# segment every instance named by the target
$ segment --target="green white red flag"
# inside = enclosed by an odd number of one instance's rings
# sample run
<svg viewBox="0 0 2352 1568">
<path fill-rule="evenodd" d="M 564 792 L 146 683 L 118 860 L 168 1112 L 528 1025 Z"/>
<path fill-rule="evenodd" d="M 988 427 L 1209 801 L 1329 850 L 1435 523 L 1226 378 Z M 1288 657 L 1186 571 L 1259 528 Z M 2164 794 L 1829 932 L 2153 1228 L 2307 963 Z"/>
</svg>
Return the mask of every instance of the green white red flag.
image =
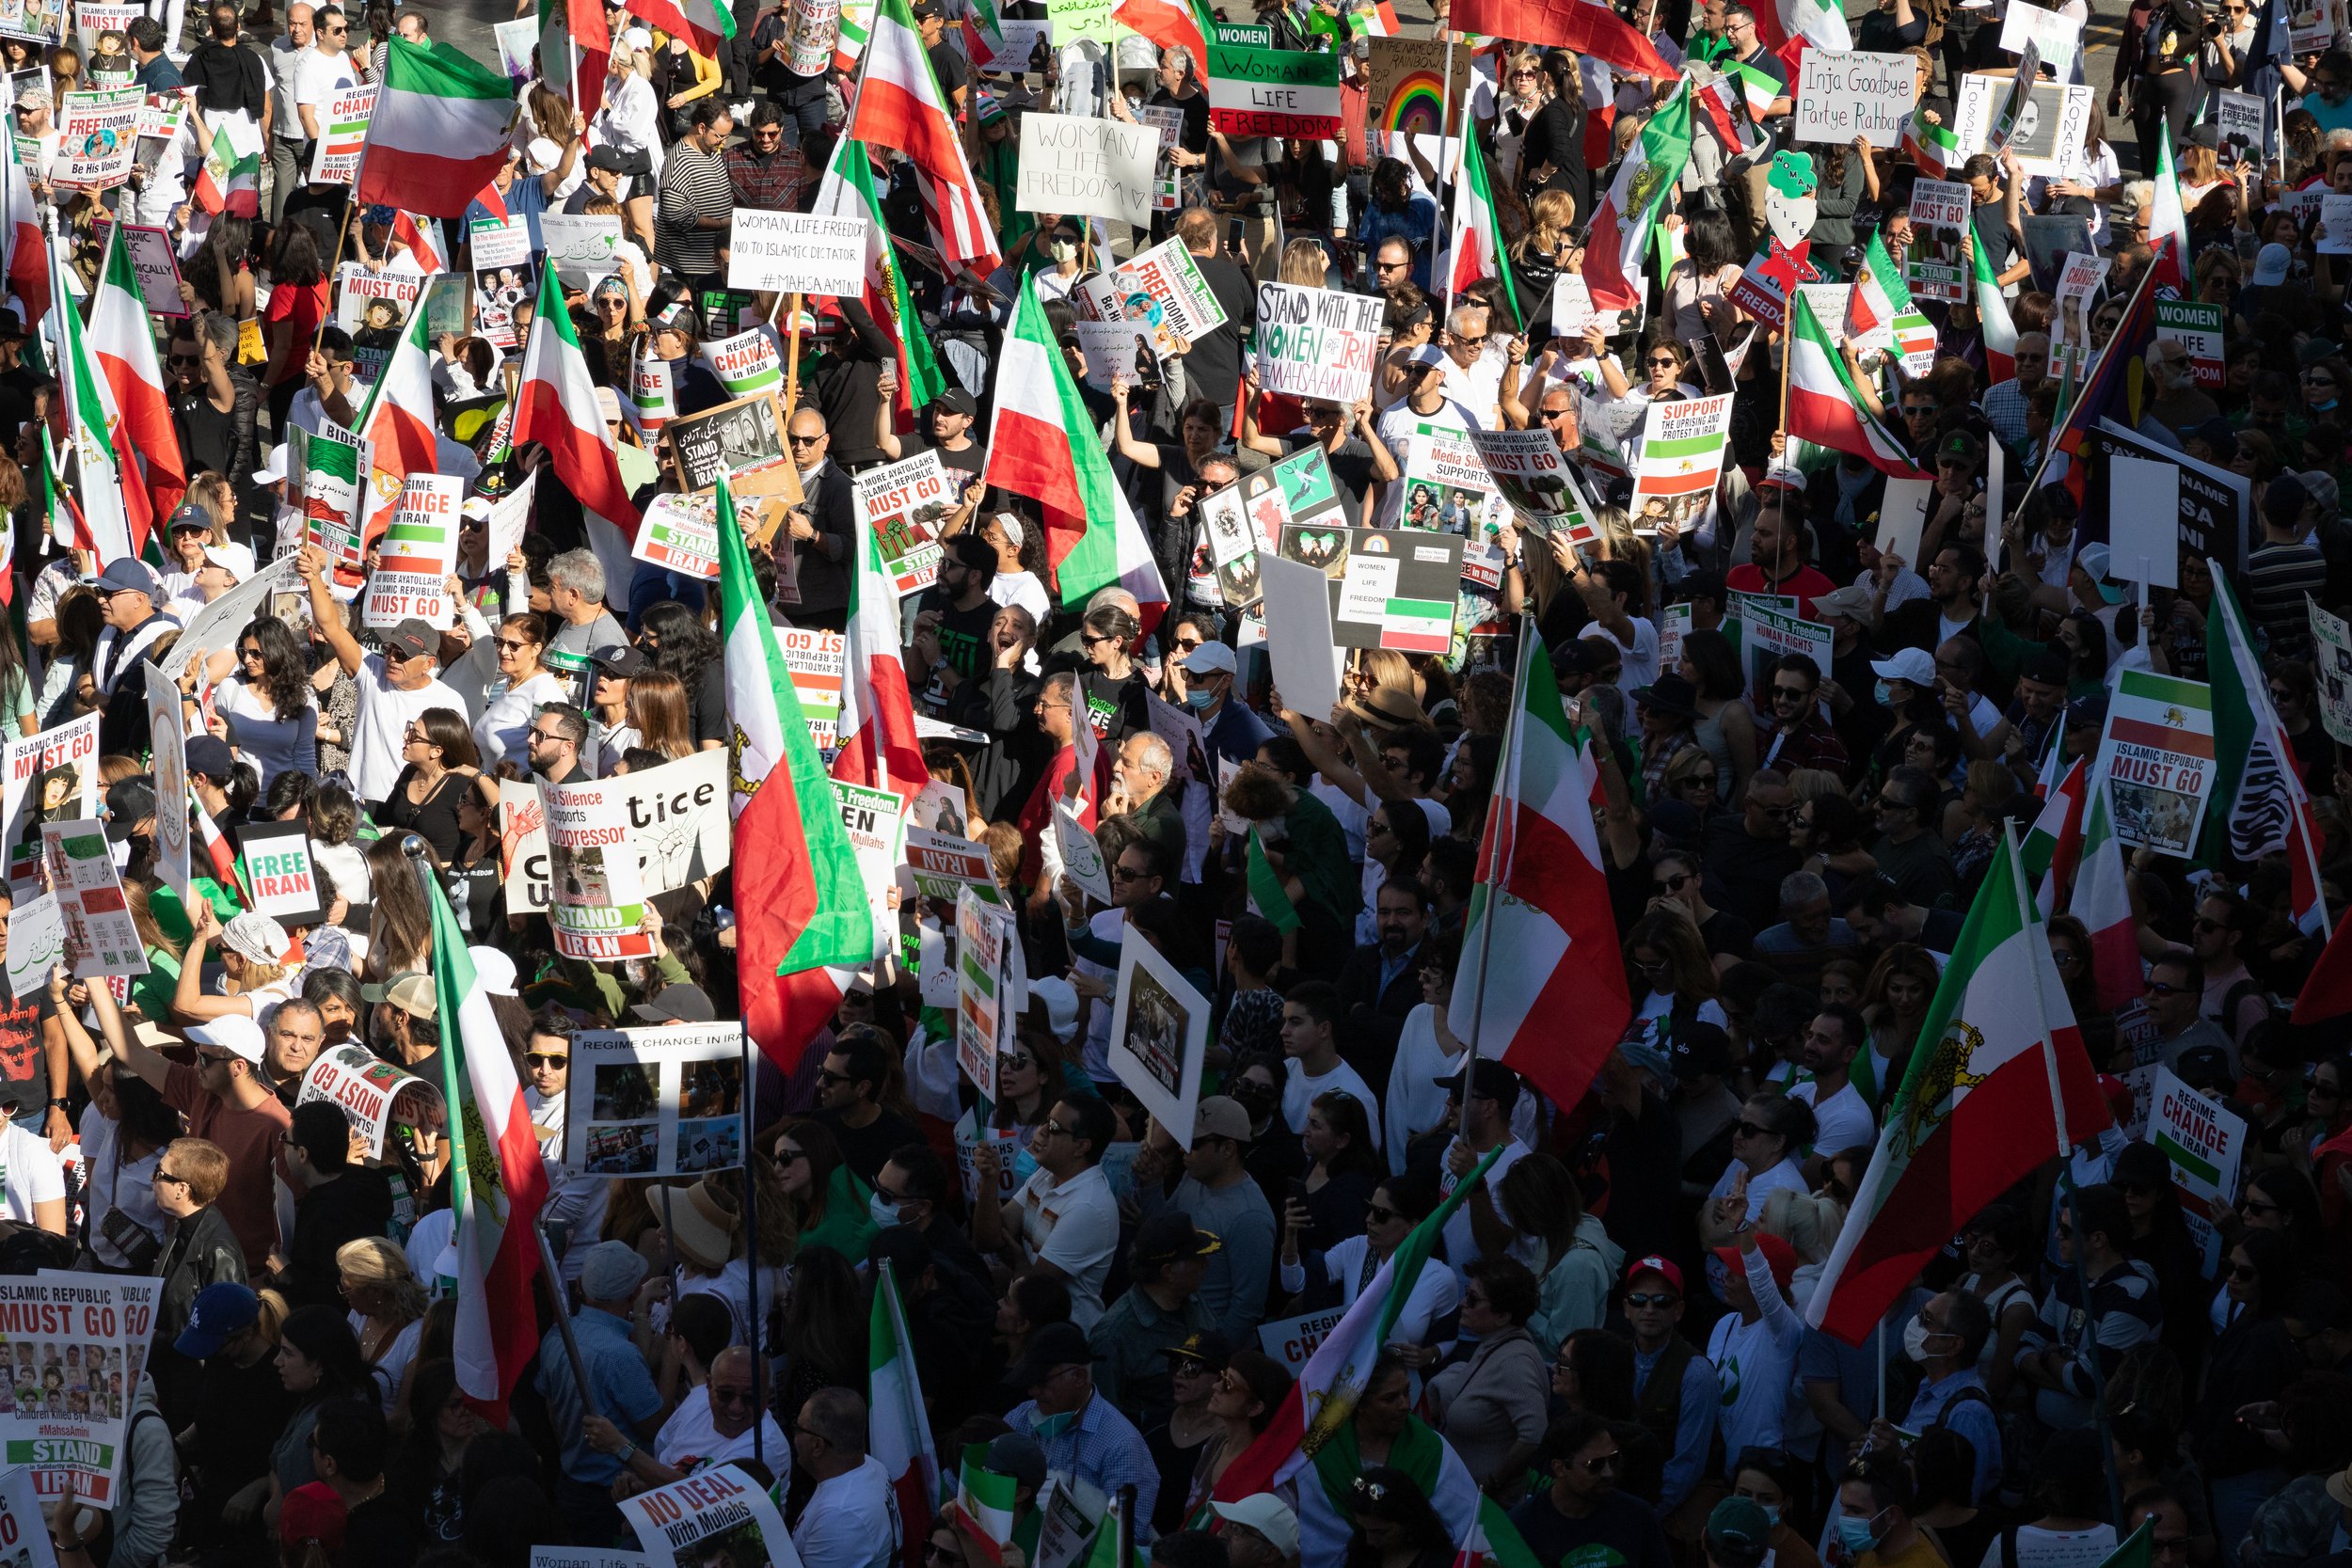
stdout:
<svg viewBox="0 0 2352 1568">
<path fill-rule="evenodd" d="M 188 489 L 185 467 L 145 300 L 119 224 L 110 229 L 103 267 L 89 310 L 86 341 L 117 412 L 113 429 L 118 451 L 131 453 L 147 503 L 146 524 L 170 517 Z M 139 517 L 133 517 L 134 539 L 147 530 Z"/>
<path fill-rule="evenodd" d="M 1932 479 L 1915 467 L 1905 447 L 1865 408 L 1840 354 L 1813 310 L 1810 299 L 1801 289 L 1789 302 L 1787 429 L 1788 436 L 1863 458 L 1892 478 Z"/>
<path fill-rule="evenodd" d="M 865 290 L 859 299 L 869 315 L 895 341 L 898 374 L 894 408 L 898 429 L 912 429 L 913 413 L 944 392 L 946 385 L 908 289 L 872 180 L 870 157 L 866 145 L 847 136 L 837 139 L 811 212 L 815 215 L 866 220 Z"/>
<path fill-rule="evenodd" d="M 1594 214 L 1583 274 L 1594 306 L 1603 309 L 1639 309 L 1647 292 L 1643 271 L 1651 232 L 1689 159 L 1692 142 L 1690 83 L 1687 79 L 1649 119 L 1619 166 L 1618 174 Z"/>
<path fill-rule="evenodd" d="M 449 43 L 416 44 L 396 37 L 389 41 L 382 87 L 360 159 L 353 199 L 358 204 L 389 206 L 434 217 L 458 217 L 506 162 L 516 110 L 513 84 Z M 595 11 L 596 24 L 603 25 L 602 10 Z"/>
<path fill-rule="evenodd" d="M 993 228 L 980 202 L 963 146 L 906 0 L 880 0 L 864 50 L 848 136 L 871 145 L 903 150 L 915 166 L 918 193 L 936 249 L 951 268 L 961 263 L 983 277 L 1002 262 Z"/>
<path fill-rule="evenodd" d="M 1502 284 L 1499 295 L 1514 327 L 1522 329 L 1517 290 L 1495 195 L 1492 175 L 1475 135 L 1463 137 L 1459 180 L 1455 189 L 1446 275 L 1452 294 L 1458 296 L 1486 277 L 1499 278 Z M 1468 102 L 1463 117 L 1468 122 Z"/>
<path fill-rule="evenodd" d="M 620 473 L 615 446 L 564 302 L 556 267 L 542 267 L 537 305 L 516 395 L 508 443 L 516 449 L 533 441 L 545 446 L 555 478 L 581 505 L 590 543 L 611 580 L 626 583 L 632 570 L 630 547 L 641 515 Z"/>
<path fill-rule="evenodd" d="M 891 1480 L 902 1528 L 900 1560 L 905 1568 L 921 1568 L 929 1544 L 933 1506 L 940 1494 L 940 1467 L 922 1395 L 915 1357 L 907 1332 L 902 1305 L 887 1260 L 876 1280 L 869 1318 L 869 1427 L 867 1449 Z M 1010 1496 L 1006 1497 L 1009 1528 Z"/>
<path fill-rule="evenodd" d="M 2216 574 L 2214 598 L 2206 617 L 2207 672 L 2210 682 L 2217 774 L 2208 807 L 2210 828 L 2224 831 L 2230 855 L 2246 865 L 2272 854 L 2283 854 L 2291 874 L 2291 908 L 2299 929 L 2325 938 L 2329 927 L 2319 875 L 2321 836 L 2312 802 L 2296 768 L 2293 750 L 2270 698 L 2267 676 L 2249 624 L 2229 578 L 2209 560 Z"/>
</svg>

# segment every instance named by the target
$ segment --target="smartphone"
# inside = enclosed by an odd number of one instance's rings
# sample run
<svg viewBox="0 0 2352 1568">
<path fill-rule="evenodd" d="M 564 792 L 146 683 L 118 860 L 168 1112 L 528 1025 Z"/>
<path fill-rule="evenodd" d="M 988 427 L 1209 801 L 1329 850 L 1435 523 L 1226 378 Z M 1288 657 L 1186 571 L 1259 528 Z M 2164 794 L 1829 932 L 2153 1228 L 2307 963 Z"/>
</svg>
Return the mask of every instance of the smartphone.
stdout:
<svg viewBox="0 0 2352 1568">
<path fill-rule="evenodd" d="M 1242 253 L 1245 225 L 1243 220 L 1238 217 L 1229 220 L 1226 237 L 1227 249 L 1237 259 Z"/>
<path fill-rule="evenodd" d="M 1307 1184 L 1303 1179 L 1291 1179 L 1288 1183 L 1288 1196 L 1291 1200 L 1303 1206 L 1307 1203 L 1309 1196 Z"/>
</svg>

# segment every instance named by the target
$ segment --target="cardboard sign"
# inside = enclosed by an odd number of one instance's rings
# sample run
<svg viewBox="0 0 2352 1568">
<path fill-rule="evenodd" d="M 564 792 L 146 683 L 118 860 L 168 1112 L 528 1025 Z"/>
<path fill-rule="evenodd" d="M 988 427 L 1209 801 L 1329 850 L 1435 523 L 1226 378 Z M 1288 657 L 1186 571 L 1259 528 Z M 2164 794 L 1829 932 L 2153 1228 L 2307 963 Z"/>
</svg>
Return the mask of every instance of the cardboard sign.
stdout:
<svg viewBox="0 0 2352 1568">
<path fill-rule="evenodd" d="M 1340 55 L 1328 51 L 1309 52 L 1235 47 L 1212 43 L 1208 49 L 1207 85 L 1212 127 L 1231 137 L 1285 136 L 1317 140 L 1337 137 L 1341 132 Z"/>
<path fill-rule="evenodd" d="M 1158 135 L 1150 126 L 1113 120 L 1032 111 L 1021 116 L 1016 209 L 1021 212 L 1097 216 L 1143 228 L 1150 224 L 1159 153 Z"/>
<path fill-rule="evenodd" d="M 1473 75 L 1475 51 L 1448 47 L 1446 40 L 1433 37 L 1381 36 L 1370 39 L 1366 71 L 1367 126 L 1384 133 L 1438 137 L 1457 130 L 1460 106 L 1466 102 Z M 1432 157 L 1433 166 L 1442 169 L 1454 166 L 1451 159 Z"/>
<path fill-rule="evenodd" d="M 1338 647 L 1384 648 L 1411 653 L 1447 653 L 1451 648 L 1464 544 L 1463 537 L 1408 529 L 1349 531 L 1346 559 L 1337 587 L 1331 627 Z"/>
<path fill-rule="evenodd" d="M 386 1133 L 395 1119 L 413 1125 L 441 1101 L 438 1088 L 380 1058 L 363 1045 L 346 1044 L 325 1049 L 303 1075 L 296 1104 L 324 1100 L 341 1108 L 354 1129 L 366 1139 L 373 1158 L 382 1159 Z"/>
<path fill-rule="evenodd" d="M 455 612 L 446 586 L 455 560 L 459 516 L 466 482 L 453 475 L 417 472 L 406 479 L 386 531 L 375 541 L 378 563 L 370 576 L 363 603 L 363 626 L 387 629 L 408 618 L 421 618 L 437 630 L 449 627 Z"/>
<path fill-rule="evenodd" d="M 2323 724 L 2330 736 L 2343 744 L 2352 744 L 2352 625 L 2319 607 L 2307 593 L 2306 596 L 2317 662 L 2317 681 Z"/>
<path fill-rule="evenodd" d="M 1813 48 L 1804 54 L 1792 118 L 1794 141 L 1846 146 L 1858 136 L 1867 136 L 1875 148 L 1898 148 L 1917 95 L 1917 75 L 1915 61 L 1907 55 L 1854 52 L 1839 54 Z"/>
<path fill-rule="evenodd" d="M 862 294 L 866 272 L 868 221 L 864 218 L 825 217 L 738 206 L 733 213 L 727 278 L 730 288 L 749 291 L 854 296 Z"/>
<path fill-rule="evenodd" d="M 1012 1049 L 1025 985 L 1020 970 L 1018 926 L 1012 911 L 964 886 L 957 897 L 957 998 L 955 1037 L 959 1071 L 977 1087 L 983 1101 L 993 1103 L 997 1097 L 997 1053 Z"/>
<path fill-rule="evenodd" d="M 1209 1002 L 1147 941 L 1122 942 L 1107 1056 L 1112 1070 L 1174 1140 L 1188 1150 L 1191 1147 L 1207 1035 Z"/>
<path fill-rule="evenodd" d="M 944 550 L 937 534 L 937 525 L 959 504 L 956 488 L 936 451 L 927 450 L 917 455 L 856 475 L 858 501 L 865 521 L 877 536 L 885 567 L 899 596 L 929 587 L 935 579 Z"/>
<path fill-rule="evenodd" d="M 1002 903 L 986 847 L 961 836 L 911 826 L 906 830 L 907 862 L 918 898 L 954 903 L 961 891 L 969 887 L 983 902 Z"/>
<path fill-rule="evenodd" d="M 2027 175 L 2054 176 L 2063 172 L 2059 164 L 2081 149 L 2096 92 L 2091 87 L 2038 80 L 2024 100 L 2010 129 L 2007 145 L 2015 150 Z M 1962 154 L 1999 150 L 2001 144 L 1994 139 L 1995 119 L 2012 91 L 2014 71 L 1963 75 L 1954 111 L 1953 130 Z"/>
<path fill-rule="evenodd" d="M 1728 394 L 1695 399 L 1652 404 L 1645 409 L 1641 442 L 1635 467 L 1635 487 L 1629 509 L 1636 533 L 1654 533 L 1664 524 L 1673 523 L 1686 534 L 1702 524 L 1711 507 L 1723 467 L 1733 399 Z"/>
<path fill-rule="evenodd" d="M 662 430 L 682 491 L 712 490 L 722 473 L 733 480 L 741 471 L 788 463 L 780 402 L 772 390 L 723 404 L 697 413 L 672 418 Z"/>
<path fill-rule="evenodd" d="M 2217 771 L 2211 688 L 2205 684 L 2128 669 L 2119 675 L 2091 777 L 2106 781 L 2113 822 L 2119 842 L 2185 858 L 2193 856 Z"/>
<path fill-rule="evenodd" d="M 1295 1377 L 1326 1336 L 1345 1316 L 1345 1308 L 1332 1308 L 1261 1324 L 1259 1332 L 1262 1352 L 1284 1365 Z"/>
<path fill-rule="evenodd" d="M 86 819 L 43 823 L 40 830 L 46 873 L 66 918 L 66 961 L 76 979 L 119 975 L 135 977 L 150 972 L 142 940 L 128 908 L 101 819 Z"/>
<path fill-rule="evenodd" d="M 1904 261 L 1906 282 L 1915 301 L 1966 302 L 1972 286 L 1971 269 L 1962 246 L 1971 218 L 1973 200 L 1968 186 L 1962 182 L 1921 178 L 1914 182 L 1910 213 L 1914 237 Z"/>
<path fill-rule="evenodd" d="M 319 115 L 319 135 L 314 140 L 309 182 L 320 184 L 349 185 L 355 179 L 380 87 L 373 84 L 334 90 Z"/>
<path fill-rule="evenodd" d="M 53 969 L 65 961 L 66 924 L 62 908 L 55 893 L 44 893 L 36 897 L 17 899 L 8 914 L 6 963 L 11 999 L 20 1000 L 45 989 Z"/>
<path fill-rule="evenodd" d="M 132 86 L 66 92 L 57 103 L 56 124 L 62 135 L 51 171 L 52 183 L 93 192 L 117 187 L 127 182 L 136 148 L 137 127 L 145 103 L 145 89 Z"/>
<path fill-rule="evenodd" d="M 729 863 L 732 840 L 728 815 L 727 752 L 710 749 L 653 768 L 597 782 L 594 785 L 626 827 L 626 840 L 639 854 L 638 884 L 649 895 L 672 891 L 718 872 Z M 548 911 L 550 863 L 544 811 L 533 780 L 500 780 L 501 859 L 506 913 L 520 918 Z"/>
<path fill-rule="evenodd" d="M 2186 1085 L 2169 1069 L 2157 1067 L 2148 1120 L 2148 1141 L 2166 1155 L 2190 1231 L 2201 1251 L 2202 1271 L 2208 1278 L 2217 1275 L 2222 1254 L 2221 1238 L 2213 1218 L 2235 1202 L 2247 1130 L 2245 1120 L 2210 1097 Z"/>
<path fill-rule="evenodd" d="M 1258 285 L 1254 361 L 1264 390 L 1350 405 L 1369 394 L 1377 359 L 1386 298 L 1323 288 L 1267 282 Z"/>
<path fill-rule="evenodd" d="M 1344 659 L 1332 632 L 1329 576 L 1320 567 L 1262 550 L 1258 564 L 1269 657 L 1274 683 L 1287 707 L 1313 718 L 1326 717 L 1340 699 L 1339 670 Z"/>
<path fill-rule="evenodd" d="M 249 824 L 240 831 L 240 852 L 254 897 L 254 908 L 290 927 L 308 925 L 321 918 L 333 902 L 333 894 L 325 884 L 311 852 L 307 823 L 297 820 L 287 822 L 259 822 Z"/>
<path fill-rule="evenodd" d="M 741 1166 L 745 1141 L 742 1033 L 738 1023 L 726 1022 L 581 1032 L 573 1036 L 570 1089 L 566 1099 L 564 1164 L 585 1175 L 637 1177 L 688 1176 Z"/>
<path fill-rule="evenodd" d="M 2186 349 L 2199 388 L 2219 388 L 2225 381 L 2224 341 L 2224 307 L 2219 304 L 2158 298 L 2155 302 L 2157 341 L 2178 341 Z"/>
<path fill-rule="evenodd" d="M 1164 356 L 1181 342 L 1195 341 L 1226 320 L 1226 312 L 1205 282 L 1193 257 L 1179 240 L 1172 238 L 1139 254 L 1111 275 L 1122 318 L 1147 338 L 1154 356 Z"/>
</svg>

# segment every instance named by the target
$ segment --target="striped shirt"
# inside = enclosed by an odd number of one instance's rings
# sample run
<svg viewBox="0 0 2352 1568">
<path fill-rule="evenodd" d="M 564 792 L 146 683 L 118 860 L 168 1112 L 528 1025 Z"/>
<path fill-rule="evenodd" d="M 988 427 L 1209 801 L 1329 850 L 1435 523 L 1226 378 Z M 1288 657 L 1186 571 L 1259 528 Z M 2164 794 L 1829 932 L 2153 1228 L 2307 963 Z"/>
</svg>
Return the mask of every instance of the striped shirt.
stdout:
<svg viewBox="0 0 2352 1568">
<path fill-rule="evenodd" d="M 2086 1426 L 2093 1417 L 2092 1400 L 2102 1378 L 2113 1378 L 2125 1354 L 2141 1343 L 2157 1339 L 2163 1323 L 2157 1278 L 2149 1264 L 2135 1260 L 2122 1262 L 2090 1285 L 2088 1315 L 2083 1309 L 2082 1275 L 2074 1268 L 2060 1268 L 2041 1307 L 2041 1329 L 2047 1341 L 2067 1355 L 2058 1374 L 2064 1390 L 2043 1389 L 2037 1394 L 2036 1413 L 2048 1427 L 2062 1430 Z"/>
<path fill-rule="evenodd" d="M 690 140 L 682 140 L 672 148 L 661 176 L 658 214 L 657 258 L 662 265 L 687 278 L 700 278 L 717 271 L 717 250 L 725 240 L 726 230 L 698 228 L 701 219 L 732 217 L 734 190 L 723 156 L 704 152 Z"/>
<path fill-rule="evenodd" d="M 2328 568 L 2321 551 L 2307 544 L 2264 544 L 2250 552 L 2248 559 L 2249 610 L 2255 625 L 2267 634 L 2269 654 L 2297 656 L 2308 646 L 2309 627 L 2306 595 L 2324 592 Z"/>
</svg>

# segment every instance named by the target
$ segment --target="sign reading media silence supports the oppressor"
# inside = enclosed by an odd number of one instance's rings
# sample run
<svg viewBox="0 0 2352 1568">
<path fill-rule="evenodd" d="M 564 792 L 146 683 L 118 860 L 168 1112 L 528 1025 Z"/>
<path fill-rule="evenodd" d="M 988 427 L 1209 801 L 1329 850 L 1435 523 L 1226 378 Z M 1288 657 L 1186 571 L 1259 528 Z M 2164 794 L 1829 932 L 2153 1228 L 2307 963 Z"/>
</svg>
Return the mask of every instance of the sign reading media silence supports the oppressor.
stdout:
<svg viewBox="0 0 2352 1568">
<path fill-rule="evenodd" d="M 1268 391 L 1350 404 L 1368 394 L 1376 359 L 1386 303 L 1385 298 L 1318 287 L 1265 282 L 1258 286 L 1255 363 L 1263 388 Z"/>
<path fill-rule="evenodd" d="M 1312 53 L 1228 46 L 1220 43 L 1210 45 L 1209 96 L 1212 126 L 1229 136 L 1280 136 L 1325 140 L 1339 135 L 1342 122 L 1339 78 L 1340 55 L 1327 51 Z"/>
</svg>

